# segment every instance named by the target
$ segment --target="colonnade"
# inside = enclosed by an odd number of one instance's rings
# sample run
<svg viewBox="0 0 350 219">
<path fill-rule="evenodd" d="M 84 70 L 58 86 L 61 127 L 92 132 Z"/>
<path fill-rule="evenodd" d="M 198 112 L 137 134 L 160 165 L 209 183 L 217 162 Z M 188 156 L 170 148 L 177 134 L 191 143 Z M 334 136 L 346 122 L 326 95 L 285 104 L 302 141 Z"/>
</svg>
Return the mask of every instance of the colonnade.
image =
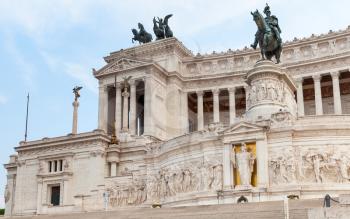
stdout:
<svg viewBox="0 0 350 219">
<path fill-rule="evenodd" d="M 338 115 L 342 114 L 341 98 L 340 91 L 340 87 L 339 80 L 340 72 L 335 71 L 337 72 L 332 72 L 330 73 L 332 80 L 333 93 L 334 109 L 334 114 Z M 313 75 L 312 78 L 314 83 L 315 99 L 315 107 L 316 115 L 323 115 L 324 113 L 322 101 L 321 85 L 321 81 L 322 75 Z M 303 84 L 304 78 L 296 78 L 297 92 L 298 115 L 299 116 L 304 116 L 305 114 L 304 103 Z"/>
</svg>

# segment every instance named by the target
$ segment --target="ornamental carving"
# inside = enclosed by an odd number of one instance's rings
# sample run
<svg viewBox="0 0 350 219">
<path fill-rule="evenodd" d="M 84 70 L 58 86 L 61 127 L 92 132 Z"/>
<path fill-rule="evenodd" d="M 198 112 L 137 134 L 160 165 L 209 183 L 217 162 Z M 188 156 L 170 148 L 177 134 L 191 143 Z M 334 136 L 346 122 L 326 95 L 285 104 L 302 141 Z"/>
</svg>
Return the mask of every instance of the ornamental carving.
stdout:
<svg viewBox="0 0 350 219">
<path fill-rule="evenodd" d="M 260 103 L 262 101 L 266 102 L 267 101 L 280 104 L 285 104 L 286 90 L 284 83 L 279 81 L 270 79 L 271 80 L 258 80 L 254 82 L 248 90 L 247 103 L 249 108 Z"/>
<path fill-rule="evenodd" d="M 269 160 L 270 180 L 271 184 L 275 185 L 293 183 L 350 183 L 350 177 L 349 173 L 350 169 L 350 157 L 348 156 L 346 151 L 340 150 L 335 151 L 334 148 L 331 150 L 327 150 L 312 148 L 308 148 L 306 151 L 300 151 L 296 150 L 295 153 L 276 153 L 277 155 L 271 156 Z"/>
<path fill-rule="evenodd" d="M 223 166 L 220 164 L 213 165 L 208 162 L 197 162 L 195 163 L 189 164 L 182 167 L 176 165 L 168 168 L 164 168 L 160 169 L 157 173 L 148 176 L 147 183 L 148 187 L 147 196 L 154 202 L 158 202 L 168 197 L 174 196 L 180 193 L 186 193 L 196 191 L 205 191 L 214 190 L 212 191 L 222 190 Z"/>
<path fill-rule="evenodd" d="M 143 203 L 147 200 L 147 193 L 146 184 L 144 180 L 136 179 L 138 180 L 133 180 L 129 183 L 122 183 L 124 184 L 117 183 L 107 188 L 107 189 L 109 196 L 109 202 L 112 207 L 128 206 L 133 205 L 139 205 Z"/>
</svg>

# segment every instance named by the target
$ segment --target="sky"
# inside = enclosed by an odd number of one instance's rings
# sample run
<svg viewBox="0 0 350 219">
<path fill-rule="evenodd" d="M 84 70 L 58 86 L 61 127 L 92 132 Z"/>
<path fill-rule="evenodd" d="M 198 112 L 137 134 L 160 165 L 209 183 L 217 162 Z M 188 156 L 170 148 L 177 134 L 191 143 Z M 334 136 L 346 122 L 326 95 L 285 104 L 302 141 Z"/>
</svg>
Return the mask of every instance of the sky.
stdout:
<svg viewBox="0 0 350 219">
<path fill-rule="evenodd" d="M 144 23 L 145 29 L 152 33 L 152 20 L 154 16 L 163 17 L 168 14 L 173 14 L 169 21 L 169 25 L 178 39 L 195 54 L 226 51 L 230 48 L 234 50 L 248 46 L 253 42 L 256 26 L 249 11 L 257 9 L 262 11 L 267 1 L 253 0 L 179 0 L 174 1 L 152 0 L 125 1 L 115 0 L 0 0 L 0 64 L 1 69 L 0 94 L 0 164 L 8 163 L 9 155 L 14 153 L 14 148 L 24 137 L 25 124 L 26 96 L 30 93 L 28 140 L 32 140 L 65 135 L 71 132 L 72 118 L 72 103 L 73 99 L 72 88 L 76 85 L 82 85 L 79 112 L 79 132 L 90 131 L 97 128 L 97 107 L 98 100 L 97 81 L 92 75 L 92 68 L 100 69 L 104 64 L 103 57 L 114 51 L 135 46 L 131 41 L 132 36 L 131 29 L 136 28 L 138 22 Z M 350 1 L 346 0 L 270 0 L 271 13 L 278 17 L 282 32 L 281 36 L 284 41 L 296 38 L 308 37 L 312 34 L 320 34 L 347 28 L 350 23 L 349 9 Z M 3 195 L 6 182 L 6 170 L 0 167 L 0 208 L 4 207 Z"/>
</svg>

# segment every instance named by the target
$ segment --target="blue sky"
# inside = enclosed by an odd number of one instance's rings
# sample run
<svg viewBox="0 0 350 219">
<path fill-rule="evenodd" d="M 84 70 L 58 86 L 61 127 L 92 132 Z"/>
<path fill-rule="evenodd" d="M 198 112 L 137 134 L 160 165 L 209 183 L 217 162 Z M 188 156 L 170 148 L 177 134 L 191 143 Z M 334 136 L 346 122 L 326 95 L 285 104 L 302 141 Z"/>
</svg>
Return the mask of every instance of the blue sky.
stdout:
<svg viewBox="0 0 350 219">
<path fill-rule="evenodd" d="M 31 96 L 28 139 L 32 140 L 68 134 L 71 130 L 72 116 L 72 89 L 76 84 L 84 87 L 81 93 L 79 113 L 79 132 L 91 131 L 97 127 L 97 82 L 91 74 L 91 68 L 101 68 L 104 64 L 102 57 L 113 51 L 134 46 L 131 42 L 131 28 L 136 28 L 138 22 L 143 23 L 147 31 L 152 32 L 152 16 L 164 16 L 169 13 L 174 14 L 169 23 L 176 37 L 195 53 L 202 53 L 242 48 L 253 42 L 256 27 L 249 12 L 257 9 L 262 11 L 266 1 L 250 0 L 218 0 L 214 1 L 204 0 L 148 1 L 144 0 L 134 1 L 103 0 L 97 1 L 80 0 L 0 0 L 0 63 L 1 69 L 0 92 L 0 164 L 8 163 L 8 156 L 14 152 L 14 148 L 24 137 L 26 95 L 29 91 Z M 350 2 L 345 0 L 314 0 L 310 1 L 300 0 L 270 0 L 271 12 L 279 18 L 283 40 L 291 40 L 295 37 L 307 37 L 313 34 L 327 33 L 330 29 L 334 30 L 345 29 L 350 23 L 348 12 Z M 3 195 L 6 179 L 6 171 L 0 167 L 0 208 L 4 206 Z"/>
</svg>

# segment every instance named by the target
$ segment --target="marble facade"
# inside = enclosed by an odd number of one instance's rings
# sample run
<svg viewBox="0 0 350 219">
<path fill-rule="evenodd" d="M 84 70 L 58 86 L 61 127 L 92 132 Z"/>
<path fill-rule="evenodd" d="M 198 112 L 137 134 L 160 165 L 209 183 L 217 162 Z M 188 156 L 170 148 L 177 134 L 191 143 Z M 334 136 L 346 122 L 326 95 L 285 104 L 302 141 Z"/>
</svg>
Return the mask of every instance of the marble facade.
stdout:
<svg viewBox="0 0 350 219">
<path fill-rule="evenodd" d="M 350 189 L 350 32 L 349 28 L 345 30 L 284 43 L 282 64 L 277 65 L 268 61 L 256 62 L 260 57 L 258 52 L 250 49 L 215 53 L 208 55 L 194 54 L 174 37 L 114 52 L 104 58 L 106 66 L 92 72 L 99 82 L 98 123 L 97 129 L 87 133 L 75 133 L 65 136 L 20 143 L 5 167 L 8 173 L 6 191 L 6 215 L 53 214 L 67 212 L 91 211 L 160 204 L 164 206 L 181 206 L 226 203 L 234 203 L 243 195 L 251 202 L 282 200 L 288 195 L 297 195 L 302 199 L 321 197 L 328 193 L 334 196 L 344 193 Z M 247 143 L 249 156 L 254 157 L 251 168 L 251 185 L 241 185 L 242 172 L 232 161 L 232 153 L 243 143 Z M 117 145 L 111 143 L 111 135 L 116 135 L 120 141 Z M 126 90 L 122 79 L 130 76 L 129 86 Z"/>
</svg>

